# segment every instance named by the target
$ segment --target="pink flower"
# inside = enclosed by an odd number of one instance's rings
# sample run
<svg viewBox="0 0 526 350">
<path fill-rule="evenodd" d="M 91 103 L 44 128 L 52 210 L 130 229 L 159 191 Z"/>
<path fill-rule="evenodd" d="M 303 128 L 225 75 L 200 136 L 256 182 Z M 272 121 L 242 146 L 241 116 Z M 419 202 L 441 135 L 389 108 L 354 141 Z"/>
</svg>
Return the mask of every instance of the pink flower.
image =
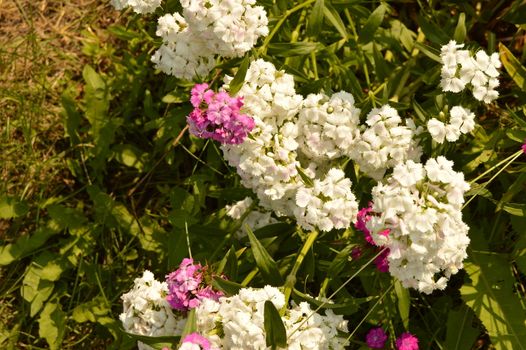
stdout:
<svg viewBox="0 0 526 350">
<path fill-rule="evenodd" d="M 406 333 L 403 333 L 397 338 L 396 343 L 397 350 L 417 350 L 419 349 L 418 342 L 418 338 L 408 332 L 404 332 Z"/>
<path fill-rule="evenodd" d="M 223 294 L 219 291 L 214 291 L 211 286 L 207 285 L 204 281 L 203 274 L 206 270 L 199 264 L 194 264 L 192 259 L 184 258 L 178 269 L 166 276 L 166 281 L 168 285 L 168 294 L 165 298 L 175 310 L 186 311 L 198 307 L 202 299 L 211 299 L 218 300 Z"/>
<path fill-rule="evenodd" d="M 366 241 L 370 244 L 375 245 L 374 241 L 371 235 L 369 230 L 367 229 L 366 224 L 371 218 L 372 207 L 372 203 L 369 203 L 367 207 L 360 209 L 357 215 L 357 220 L 355 224 L 354 224 L 356 229 L 362 231 L 364 234 Z"/>
<path fill-rule="evenodd" d="M 185 343 L 188 347 L 188 349 L 193 349 L 193 347 L 188 346 L 190 345 L 197 345 L 199 346 L 201 350 L 212 350 L 211 345 L 208 339 L 204 337 L 197 333 L 191 333 L 186 336 L 183 340 L 180 349 L 185 349 Z"/>
<path fill-rule="evenodd" d="M 359 246 L 355 246 L 351 251 L 351 258 L 354 260 L 358 260 L 362 255 L 362 250 Z"/>
<path fill-rule="evenodd" d="M 375 258 L 374 262 L 377 268 L 380 272 L 388 272 L 389 270 L 389 263 L 388 258 L 390 250 L 387 248 L 377 257 Z"/>
<path fill-rule="evenodd" d="M 187 116 L 187 121 L 191 133 L 200 138 L 210 138 L 224 144 L 241 144 L 255 125 L 253 118 L 239 112 L 243 105 L 243 101 L 242 97 L 233 98 L 223 91 L 215 93 L 212 89 L 211 91 L 207 83 L 202 84 L 197 84 L 192 88 L 190 102 L 194 106 L 194 110 Z"/>
<path fill-rule="evenodd" d="M 383 348 L 388 337 L 384 330 L 380 327 L 376 327 L 378 328 L 374 328 L 370 329 L 366 336 L 366 342 L 368 347 L 375 349 L 379 349 Z"/>
<path fill-rule="evenodd" d="M 522 144 L 521 148 L 524 154 L 525 152 L 526 154 L 526 140 L 525 138 L 523 145 Z"/>
</svg>

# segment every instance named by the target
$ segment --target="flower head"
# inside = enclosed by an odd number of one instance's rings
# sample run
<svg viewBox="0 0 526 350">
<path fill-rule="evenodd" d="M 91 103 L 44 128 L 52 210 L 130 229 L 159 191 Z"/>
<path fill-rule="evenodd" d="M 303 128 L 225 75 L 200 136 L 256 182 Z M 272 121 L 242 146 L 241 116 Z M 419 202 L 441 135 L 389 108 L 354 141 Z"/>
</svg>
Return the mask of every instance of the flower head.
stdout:
<svg viewBox="0 0 526 350">
<path fill-rule="evenodd" d="M 212 350 L 212 348 L 209 340 L 198 333 L 193 333 L 189 334 L 183 339 L 181 347 L 179 347 L 179 350 Z"/>
<path fill-rule="evenodd" d="M 524 153 L 526 153 L 526 140 L 525 138 L 523 145 L 522 144 L 521 148 Z"/>
<path fill-rule="evenodd" d="M 408 332 L 404 332 L 406 333 L 403 333 L 397 338 L 396 343 L 397 350 L 417 350 L 419 349 L 418 342 L 418 338 Z"/>
<path fill-rule="evenodd" d="M 383 348 L 388 337 L 385 331 L 380 327 L 378 327 L 370 329 L 366 336 L 366 342 L 368 347 L 375 349 L 379 349 Z"/>
<path fill-rule="evenodd" d="M 184 258 L 178 269 L 166 276 L 166 280 L 168 287 L 168 294 L 165 298 L 175 310 L 185 311 L 197 307 L 203 299 L 209 299 L 218 300 L 223 294 L 219 291 L 213 290 L 211 286 L 207 285 L 205 281 L 204 276 L 206 269 L 199 264 L 194 264 L 192 259 Z"/>
<path fill-rule="evenodd" d="M 242 143 L 250 131 L 254 128 L 255 124 L 253 119 L 247 115 L 240 113 L 240 109 L 243 105 L 243 101 L 242 97 L 231 98 L 226 92 L 215 92 L 209 88 L 208 84 L 205 83 L 201 84 L 196 84 L 191 91 L 190 101 L 195 108 L 187 117 L 187 121 L 189 125 L 191 133 L 195 136 L 202 138 L 210 138 L 225 144 L 238 144 Z"/>
</svg>

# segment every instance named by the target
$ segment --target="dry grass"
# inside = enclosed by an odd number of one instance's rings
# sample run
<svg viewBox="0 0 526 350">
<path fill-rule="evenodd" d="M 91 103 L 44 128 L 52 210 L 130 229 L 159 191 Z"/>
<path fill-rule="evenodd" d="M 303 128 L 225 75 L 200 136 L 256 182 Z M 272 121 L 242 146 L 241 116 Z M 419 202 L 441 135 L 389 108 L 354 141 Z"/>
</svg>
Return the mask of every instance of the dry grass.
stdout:
<svg viewBox="0 0 526 350">
<path fill-rule="evenodd" d="M 85 62 L 82 52 L 83 31 L 88 31 L 97 33 L 115 21 L 117 15 L 106 0 L 0 0 L 0 80 L 0 146 L 3 150 L 0 154 L 0 191 L 30 200 L 38 200 L 60 192 L 73 186 L 63 155 L 68 152 L 60 117 L 60 97 L 65 89 L 80 89 L 80 73 Z"/>
</svg>

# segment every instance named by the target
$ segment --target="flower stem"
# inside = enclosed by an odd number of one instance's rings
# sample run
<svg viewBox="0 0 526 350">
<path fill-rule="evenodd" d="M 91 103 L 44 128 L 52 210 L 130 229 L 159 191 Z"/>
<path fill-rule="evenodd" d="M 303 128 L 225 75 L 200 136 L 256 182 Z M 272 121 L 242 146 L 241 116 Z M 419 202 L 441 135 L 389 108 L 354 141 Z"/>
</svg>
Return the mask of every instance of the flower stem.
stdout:
<svg viewBox="0 0 526 350">
<path fill-rule="evenodd" d="M 309 234 L 304 244 L 297 257 L 294 265 L 289 275 L 287 276 L 284 288 L 285 304 L 282 310 L 284 312 L 287 308 L 289 299 L 295 284 L 296 280 L 296 275 L 300 268 L 306 255 L 308 253 L 319 234 L 319 230 L 312 230 Z"/>
</svg>

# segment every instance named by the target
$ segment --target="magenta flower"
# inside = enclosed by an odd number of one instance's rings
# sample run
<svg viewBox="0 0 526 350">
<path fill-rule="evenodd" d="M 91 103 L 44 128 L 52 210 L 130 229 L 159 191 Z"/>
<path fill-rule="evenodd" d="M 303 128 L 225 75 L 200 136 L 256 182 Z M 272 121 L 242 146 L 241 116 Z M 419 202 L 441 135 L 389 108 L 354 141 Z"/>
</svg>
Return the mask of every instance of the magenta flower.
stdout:
<svg viewBox="0 0 526 350">
<path fill-rule="evenodd" d="M 523 145 L 522 144 L 521 148 L 524 154 L 525 152 L 526 154 L 526 140 L 525 138 Z"/>
<path fill-rule="evenodd" d="M 396 344 L 397 350 L 417 350 L 419 349 L 418 342 L 418 338 L 408 332 L 405 332 L 400 335 L 396 340 Z"/>
<path fill-rule="evenodd" d="M 375 349 L 382 349 L 385 345 L 385 343 L 388 338 L 387 334 L 385 332 L 381 327 L 376 327 L 378 328 L 374 328 L 370 329 L 366 336 L 366 342 L 368 347 Z"/>
<path fill-rule="evenodd" d="M 194 106 L 194 110 L 187 116 L 187 122 L 191 133 L 195 136 L 202 138 L 210 138 L 224 144 L 239 144 L 243 142 L 250 131 L 254 128 L 255 124 L 253 119 L 247 115 L 241 114 L 240 110 L 243 105 L 243 101 L 242 97 L 231 98 L 226 92 L 220 92 L 216 93 L 209 88 L 208 84 L 204 83 L 202 84 L 197 84 L 192 88 L 190 102 Z"/>
<path fill-rule="evenodd" d="M 355 246 L 351 251 L 351 258 L 354 260 L 358 260 L 362 255 L 362 250 L 359 246 Z"/>
<path fill-rule="evenodd" d="M 223 294 L 219 291 L 214 291 L 211 286 L 207 285 L 204 280 L 204 276 L 205 269 L 199 264 L 194 264 L 192 259 L 184 258 L 178 269 L 166 276 L 166 281 L 168 285 L 168 294 L 166 298 L 172 308 L 181 311 L 187 311 L 200 305 L 202 299 L 209 299 L 218 300 Z"/>
<path fill-rule="evenodd" d="M 188 345 L 188 349 L 194 349 L 194 347 L 190 347 L 189 345 L 198 345 L 200 348 L 200 350 L 212 350 L 211 345 L 208 339 L 204 337 L 197 333 L 191 333 L 186 336 L 183 340 L 180 349 L 186 349 L 185 344 Z"/>
<path fill-rule="evenodd" d="M 375 245 L 375 243 L 371 235 L 369 230 L 367 229 L 366 224 L 371 218 L 372 207 L 372 203 L 369 203 L 367 207 L 360 209 L 357 215 L 357 220 L 355 224 L 354 225 L 356 229 L 362 231 L 364 234 L 365 239 L 369 244 L 374 245 Z"/>
<path fill-rule="evenodd" d="M 374 262 L 376 266 L 377 269 L 381 272 L 388 272 L 389 270 L 389 263 L 388 258 L 390 251 L 387 247 L 378 257 L 375 258 Z"/>
</svg>

